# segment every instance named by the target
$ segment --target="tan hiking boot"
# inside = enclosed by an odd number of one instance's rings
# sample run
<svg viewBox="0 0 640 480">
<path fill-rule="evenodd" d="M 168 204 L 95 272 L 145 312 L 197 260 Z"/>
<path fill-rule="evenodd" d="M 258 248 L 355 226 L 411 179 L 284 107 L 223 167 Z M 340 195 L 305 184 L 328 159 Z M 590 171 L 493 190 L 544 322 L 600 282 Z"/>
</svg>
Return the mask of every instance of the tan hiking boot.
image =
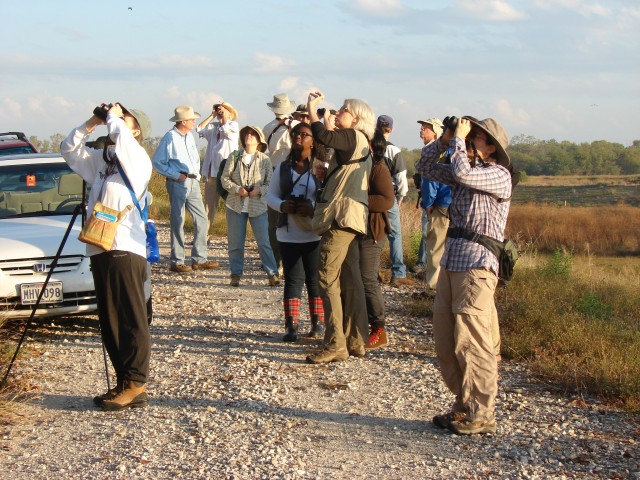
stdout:
<svg viewBox="0 0 640 480">
<path fill-rule="evenodd" d="M 193 271 L 192 267 L 187 265 L 181 264 L 172 264 L 170 267 L 170 271 L 180 273 L 189 273 Z"/>
<path fill-rule="evenodd" d="M 313 354 L 306 357 L 306 362 L 313 364 L 328 363 L 333 362 L 344 361 L 349 358 L 349 354 L 346 348 L 330 348 L 326 347 L 321 350 Z"/>
<path fill-rule="evenodd" d="M 460 420 L 452 420 L 448 428 L 453 432 L 460 435 L 483 434 L 490 433 L 495 435 L 497 428 L 495 419 L 483 419 L 471 420 L 467 418 Z"/>
<path fill-rule="evenodd" d="M 93 401 L 96 406 L 102 406 L 102 403 L 106 400 L 110 400 L 114 398 L 119 393 L 123 390 L 124 386 L 124 381 L 118 380 L 115 386 L 104 393 L 100 395 L 93 397 Z"/>
<path fill-rule="evenodd" d="M 136 385 L 137 382 L 131 381 L 125 381 L 123 390 L 112 399 L 102 401 L 102 408 L 106 411 L 112 411 L 121 410 L 127 408 L 133 408 L 146 407 L 148 403 L 148 396 L 146 391 L 145 384 Z"/>
</svg>

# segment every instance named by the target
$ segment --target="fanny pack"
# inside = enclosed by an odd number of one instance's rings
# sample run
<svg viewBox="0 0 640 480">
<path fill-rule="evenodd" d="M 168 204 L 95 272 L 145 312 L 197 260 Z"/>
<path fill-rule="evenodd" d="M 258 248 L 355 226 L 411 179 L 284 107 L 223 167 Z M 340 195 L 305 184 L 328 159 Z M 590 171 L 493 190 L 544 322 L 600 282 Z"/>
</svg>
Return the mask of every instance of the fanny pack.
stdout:
<svg viewBox="0 0 640 480">
<path fill-rule="evenodd" d="M 491 237 L 458 227 L 450 227 L 447 232 L 447 237 L 452 238 L 462 238 L 477 243 L 486 248 L 495 255 L 499 263 L 499 270 L 498 277 L 502 285 L 506 286 L 512 279 L 514 268 L 519 256 L 515 244 L 510 240 L 506 239 L 502 242 Z"/>
</svg>

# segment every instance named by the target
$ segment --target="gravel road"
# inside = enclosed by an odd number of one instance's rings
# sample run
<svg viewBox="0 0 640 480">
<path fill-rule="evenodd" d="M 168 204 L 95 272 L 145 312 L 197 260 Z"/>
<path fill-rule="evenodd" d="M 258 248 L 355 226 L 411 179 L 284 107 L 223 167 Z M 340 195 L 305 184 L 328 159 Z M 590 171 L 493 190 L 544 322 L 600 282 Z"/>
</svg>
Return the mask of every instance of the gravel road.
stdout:
<svg viewBox="0 0 640 480">
<path fill-rule="evenodd" d="M 506 361 L 501 363 L 497 435 L 462 437 L 433 427 L 431 417 L 446 410 L 452 399 L 441 380 L 434 354 L 429 317 L 409 317 L 401 306 L 404 298 L 420 291 L 418 287 L 386 288 L 390 346 L 341 363 L 317 366 L 305 364 L 304 358 L 320 344 L 311 340 L 289 345 L 282 342 L 281 288 L 270 289 L 254 248 L 247 250 L 247 271 L 239 289 L 228 286 L 229 275 L 225 239 L 217 239 L 210 248 L 210 258 L 221 260 L 221 268 L 182 276 L 167 271 L 168 232 L 166 226 L 158 225 L 164 259 L 153 267 L 155 317 L 152 327 L 152 353 L 149 408 L 108 414 L 94 407 L 91 398 L 105 389 L 104 367 L 96 319 L 92 316 L 49 319 L 36 328 L 26 347 L 34 354 L 23 358 L 13 373 L 32 384 L 35 397 L 21 408 L 19 422 L 1 426 L 0 477 L 15 479 L 296 479 L 585 478 L 640 478 L 640 416 L 612 410 L 592 400 L 560 393 L 532 378 L 522 365 Z M 304 315 L 300 325 L 306 330 L 309 321 Z"/>
</svg>

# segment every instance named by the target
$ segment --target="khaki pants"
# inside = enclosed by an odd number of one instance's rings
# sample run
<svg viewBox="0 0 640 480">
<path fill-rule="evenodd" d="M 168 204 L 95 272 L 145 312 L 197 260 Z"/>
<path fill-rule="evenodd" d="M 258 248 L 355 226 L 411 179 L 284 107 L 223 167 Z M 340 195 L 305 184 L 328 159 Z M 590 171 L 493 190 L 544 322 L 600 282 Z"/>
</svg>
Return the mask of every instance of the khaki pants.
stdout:
<svg viewBox="0 0 640 480">
<path fill-rule="evenodd" d="M 467 411 L 471 419 L 494 419 L 495 401 L 497 393 L 497 366 L 493 328 L 495 307 L 494 294 L 498 279 L 492 272 L 482 269 L 459 272 L 453 272 L 442 269 L 438 281 L 433 312 L 433 331 L 436 351 L 445 385 L 456 395 L 453 411 Z"/>
<path fill-rule="evenodd" d="M 204 190 L 204 205 L 210 228 L 212 224 L 213 225 L 218 204 L 220 197 L 216 187 L 217 177 L 208 177 L 205 183 Z"/>
<path fill-rule="evenodd" d="M 356 234 L 352 231 L 333 228 L 323 234 L 320 245 L 320 259 L 319 284 L 325 315 L 325 346 L 338 349 L 347 347 L 351 349 L 368 343 L 368 327 L 366 303 L 363 284 L 359 268 L 359 242 Z M 343 306 L 341 293 L 344 295 L 344 310 Z"/>
<path fill-rule="evenodd" d="M 448 207 L 438 207 L 433 210 L 429 216 L 426 228 L 425 245 L 426 254 L 425 271 L 425 277 L 428 290 L 435 290 L 440 270 L 440 261 L 444 252 L 446 240 L 446 236 L 449 225 Z"/>
</svg>

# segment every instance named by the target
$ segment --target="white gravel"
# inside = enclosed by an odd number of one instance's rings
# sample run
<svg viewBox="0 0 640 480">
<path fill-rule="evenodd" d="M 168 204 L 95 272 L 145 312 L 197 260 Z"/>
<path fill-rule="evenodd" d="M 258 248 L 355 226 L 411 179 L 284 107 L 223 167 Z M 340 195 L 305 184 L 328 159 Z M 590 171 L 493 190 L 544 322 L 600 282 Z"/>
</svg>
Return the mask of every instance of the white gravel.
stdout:
<svg viewBox="0 0 640 480">
<path fill-rule="evenodd" d="M 433 350 L 429 317 L 412 318 L 403 312 L 402 300 L 419 289 L 385 287 L 391 345 L 359 359 L 322 366 L 307 365 L 303 359 L 320 343 L 307 340 L 293 345 L 282 343 L 282 288 L 270 289 L 254 248 L 247 249 L 247 269 L 239 288 L 230 287 L 225 239 L 218 239 L 210 249 L 210 258 L 222 261 L 221 269 L 184 275 L 169 273 L 167 259 L 168 236 L 166 225 L 158 225 L 164 259 L 153 267 L 155 313 L 148 408 L 107 414 L 93 406 L 92 397 L 106 388 L 103 359 L 95 316 L 49 319 L 37 328 L 26 346 L 34 355 L 25 356 L 12 374 L 29 381 L 38 394 L 22 408 L 20 422 L 0 427 L 0 478 L 22 479 L 219 479 L 326 479 L 553 478 L 640 478 L 640 417 L 609 409 L 593 400 L 560 393 L 532 378 L 521 364 L 502 362 L 498 403 L 498 433 L 494 436 L 457 436 L 432 426 L 431 417 L 446 410 L 452 399 L 441 380 Z M 301 329 L 308 329 L 305 301 Z"/>
</svg>

